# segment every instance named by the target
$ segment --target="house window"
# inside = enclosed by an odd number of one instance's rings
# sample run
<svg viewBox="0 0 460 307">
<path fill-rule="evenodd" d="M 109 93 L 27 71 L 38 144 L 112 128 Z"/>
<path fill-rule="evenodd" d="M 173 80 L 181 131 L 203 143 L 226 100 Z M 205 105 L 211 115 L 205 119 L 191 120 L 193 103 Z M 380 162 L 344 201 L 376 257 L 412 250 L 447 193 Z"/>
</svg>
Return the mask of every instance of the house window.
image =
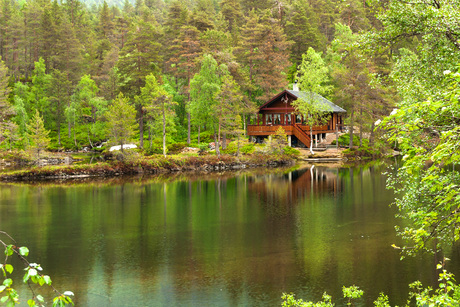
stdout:
<svg viewBox="0 0 460 307">
<path fill-rule="evenodd" d="M 273 123 L 273 121 L 272 114 L 266 114 L 266 124 L 268 125 L 272 125 Z"/>
<path fill-rule="evenodd" d="M 281 123 L 281 114 L 274 114 L 274 124 L 276 125 L 280 125 Z"/>
<path fill-rule="evenodd" d="M 291 114 L 285 114 L 285 123 L 286 125 L 290 125 L 291 123 Z"/>
<path fill-rule="evenodd" d="M 296 123 L 301 123 L 302 121 L 302 116 L 298 114 L 297 116 L 296 114 Z"/>
</svg>

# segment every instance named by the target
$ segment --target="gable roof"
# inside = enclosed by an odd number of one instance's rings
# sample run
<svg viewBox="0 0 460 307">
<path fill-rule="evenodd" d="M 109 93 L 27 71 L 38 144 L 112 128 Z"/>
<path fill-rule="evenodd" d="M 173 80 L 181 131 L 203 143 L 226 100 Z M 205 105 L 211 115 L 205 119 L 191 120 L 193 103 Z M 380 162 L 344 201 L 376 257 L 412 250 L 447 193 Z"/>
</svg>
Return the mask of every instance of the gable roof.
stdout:
<svg viewBox="0 0 460 307">
<path fill-rule="evenodd" d="M 267 107 L 278 99 L 278 98 L 287 93 L 295 99 L 301 98 L 302 99 L 306 100 L 310 99 L 309 94 L 309 93 L 301 91 L 288 90 L 284 90 L 276 95 L 271 99 L 261 106 L 259 109 L 260 110 Z M 313 93 L 314 99 L 318 101 L 319 103 L 324 105 L 333 112 L 338 113 L 346 113 L 346 110 L 336 105 L 327 99 L 320 95 L 316 93 Z"/>
<path fill-rule="evenodd" d="M 333 112 L 342 113 L 346 113 L 346 110 L 338 106 L 322 96 L 316 93 L 312 93 L 315 100 L 321 104 L 329 106 L 328 107 L 328 109 L 332 109 Z M 288 90 L 286 91 L 297 98 L 302 98 L 300 99 L 306 100 L 310 99 L 309 94 L 309 93 L 301 91 Z"/>
</svg>

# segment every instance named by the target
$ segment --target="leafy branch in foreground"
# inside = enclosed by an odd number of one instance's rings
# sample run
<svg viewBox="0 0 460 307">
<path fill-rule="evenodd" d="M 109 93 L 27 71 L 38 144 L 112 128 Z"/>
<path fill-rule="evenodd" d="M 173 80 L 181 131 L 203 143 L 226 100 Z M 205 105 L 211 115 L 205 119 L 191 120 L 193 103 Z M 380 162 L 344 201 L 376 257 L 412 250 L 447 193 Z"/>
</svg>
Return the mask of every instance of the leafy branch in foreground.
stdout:
<svg viewBox="0 0 460 307">
<path fill-rule="evenodd" d="M 52 284 L 51 278 L 47 275 L 42 274 L 43 269 L 39 264 L 29 262 L 26 258 L 29 253 L 29 249 L 24 246 L 19 247 L 14 239 L 7 233 L 0 230 L 0 234 L 5 236 L 14 244 L 7 244 L 4 240 L 0 240 L 0 244 L 5 248 L 5 259 L 0 265 L 0 269 L 4 278 L 3 282 L 0 286 L 0 293 L 4 294 L 0 299 L 0 304 L 6 304 L 7 307 L 14 306 L 19 303 L 19 295 L 16 290 L 12 287 L 13 279 L 8 277 L 13 273 L 14 268 L 12 264 L 8 263 L 9 257 L 16 255 L 25 266 L 24 271 L 23 282 L 27 284 L 32 294 L 32 298 L 27 301 L 29 306 L 45 306 L 45 301 L 44 297 L 36 292 L 35 289 L 34 284 L 39 286 L 48 285 L 57 295 L 53 300 L 53 307 L 58 306 L 66 306 L 66 304 L 74 304 L 70 296 L 74 295 L 71 291 L 59 292 Z"/>
<path fill-rule="evenodd" d="M 434 97 L 425 101 L 410 103 L 402 102 L 399 107 L 379 125 L 385 132 L 388 140 L 397 146 L 403 156 L 402 163 L 395 175 L 389 177 L 388 186 L 396 191 L 397 195 L 395 202 L 400 211 L 399 216 L 409 221 L 409 225 L 397 230 L 402 237 L 408 241 L 407 246 L 401 247 L 405 254 L 413 254 L 420 250 L 438 250 L 460 239 L 460 174 L 459 170 L 460 158 L 460 103 L 458 98 L 460 94 L 460 73 L 453 73 L 446 71 L 447 79 L 440 92 L 443 93 L 442 98 Z"/>
<path fill-rule="evenodd" d="M 416 306 L 459 306 L 460 302 L 460 286 L 456 284 L 453 274 L 448 272 L 445 268 L 445 262 L 450 259 L 445 258 L 442 263 L 437 265 L 437 270 L 442 270 L 439 276 L 439 282 L 438 287 L 435 291 L 430 287 L 423 288 L 422 282 L 417 281 L 409 285 L 410 289 L 409 298 L 405 306 L 414 306 L 414 301 Z M 284 293 L 282 296 L 283 301 L 281 307 L 333 307 L 332 298 L 324 292 L 323 296 L 323 300 L 315 303 L 310 301 L 304 301 L 301 299 L 295 299 L 294 294 L 288 294 Z M 355 285 L 350 287 L 343 287 L 343 296 L 347 301 L 346 306 L 354 306 L 354 301 L 362 297 L 364 292 Z M 391 307 L 388 296 L 382 293 L 373 303 L 375 307 Z"/>
</svg>

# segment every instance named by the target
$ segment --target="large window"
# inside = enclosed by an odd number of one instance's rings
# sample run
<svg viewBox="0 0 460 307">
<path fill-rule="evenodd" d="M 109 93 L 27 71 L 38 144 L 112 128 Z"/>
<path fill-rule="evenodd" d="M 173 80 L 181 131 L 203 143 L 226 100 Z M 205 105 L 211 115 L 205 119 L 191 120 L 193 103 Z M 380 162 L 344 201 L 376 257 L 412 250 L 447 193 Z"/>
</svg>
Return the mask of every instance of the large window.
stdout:
<svg viewBox="0 0 460 307">
<path fill-rule="evenodd" d="M 290 125 L 291 123 L 291 114 L 285 114 L 285 123 L 286 125 Z"/>
<path fill-rule="evenodd" d="M 273 114 L 274 118 L 274 124 L 276 125 L 280 125 L 281 123 L 281 114 Z"/>
<path fill-rule="evenodd" d="M 266 124 L 268 125 L 272 125 L 273 123 L 273 119 L 272 114 L 266 114 Z"/>
</svg>

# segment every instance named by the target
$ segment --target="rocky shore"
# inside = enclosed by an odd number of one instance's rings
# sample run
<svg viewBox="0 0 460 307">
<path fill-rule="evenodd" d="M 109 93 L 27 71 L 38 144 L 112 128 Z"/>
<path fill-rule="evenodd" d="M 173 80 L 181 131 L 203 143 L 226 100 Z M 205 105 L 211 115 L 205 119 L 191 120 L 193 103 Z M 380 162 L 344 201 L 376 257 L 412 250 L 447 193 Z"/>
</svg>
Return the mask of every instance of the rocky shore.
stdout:
<svg viewBox="0 0 460 307">
<path fill-rule="evenodd" d="M 275 167 L 295 164 L 295 160 L 288 156 L 279 156 L 253 155 L 246 157 L 238 158 L 234 156 L 222 156 L 219 158 L 212 156 L 178 158 L 170 157 L 165 158 L 159 157 L 152 159 L 144 159 L 133 162 L 103 162 L 91 164 L 73 165 L 47 166 L 37 166 L 10 172 L 0 174 L 0 180 L 5 182 L 14 181 L 58 180 L 75 178 L 94 177 L 113 177 L 125 175 L 148 174 L 154 174 L 186 171 L 209 172 L 228 170 L 238 170 L 247 168 L 264 167 Z"/>
</svg>

